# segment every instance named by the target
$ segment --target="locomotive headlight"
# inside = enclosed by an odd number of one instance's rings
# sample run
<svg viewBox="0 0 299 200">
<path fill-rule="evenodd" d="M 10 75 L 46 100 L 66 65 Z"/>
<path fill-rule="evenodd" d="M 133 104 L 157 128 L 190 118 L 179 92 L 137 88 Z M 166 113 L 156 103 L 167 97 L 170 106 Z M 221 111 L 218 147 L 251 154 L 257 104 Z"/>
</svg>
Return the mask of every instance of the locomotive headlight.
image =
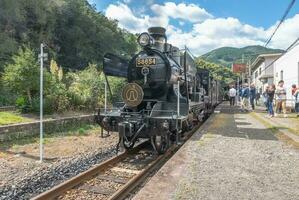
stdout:
<svg viewBox="0 0 299 200">
<path fill-rule="evenodd" d="M 143 47 L 150 45 L 151 41 L 151 38 L 149 34 L 147 33 L 141 33 L 138 38 L 138 40 L 137 40 L 139 45 Z"/>
</svg>

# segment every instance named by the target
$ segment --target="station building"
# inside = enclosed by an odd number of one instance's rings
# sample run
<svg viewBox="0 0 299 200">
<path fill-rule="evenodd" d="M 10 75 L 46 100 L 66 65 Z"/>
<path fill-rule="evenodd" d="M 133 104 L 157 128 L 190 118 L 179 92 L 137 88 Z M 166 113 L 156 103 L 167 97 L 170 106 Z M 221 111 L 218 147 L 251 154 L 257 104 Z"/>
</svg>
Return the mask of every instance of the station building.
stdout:
<svg viewBox="0 0 299 200">
<path fill-rule="evenodd" d="M 291 87 L 294 83 L 298 88 L 299 82 L 299 42 L 297 42 L 294 46 L 282 55 L 279 59 L 274 62 L 274 82 L 277 86 L 277 84 L 280 80 L 284 80 L 286 89 L 287 89 L 287 106 L 294 106 L 294 99 L 291 93 Z"/>
<path fill-rule="evenodd" d="M 258 92 L 260 93 L 264 92 L 265 88 L 266 85 L 275 83 L 274 82 L 274 65 L 273 61 L 274 61 L 282 55 L 281 53 L 277 53 L 273 54 L 260 54 L 250 66 L 251 68 L 251 83 L 254 83 Z"/>
</svg>

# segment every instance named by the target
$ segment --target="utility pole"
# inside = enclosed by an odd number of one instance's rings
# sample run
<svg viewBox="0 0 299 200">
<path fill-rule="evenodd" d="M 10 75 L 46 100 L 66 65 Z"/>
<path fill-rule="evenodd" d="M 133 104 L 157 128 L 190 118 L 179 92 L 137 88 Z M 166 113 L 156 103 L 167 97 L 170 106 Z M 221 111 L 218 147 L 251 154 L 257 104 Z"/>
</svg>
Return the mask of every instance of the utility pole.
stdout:
<svg viewBox="0 0 299 200">
<path fill-rule="evenodd" d="M 44 49 L 43 49 L 46 45 L 45 46 L 42 42 L 40 45 L 40 55 L 39 53 L 38 58 L 40 62 L 40 162 L 43 162 L 43 64 L 44 64 L 43 62 L 48 60 L 48 54 L 46 53 L 44 53 Z"/>
<path fill-rule="evenodd" d="M 43 43 L 41 43 L 40 48 L 40 162 L 44 161 L 43 160 L 43 66 L 44 56 L 43 47 L 44 47 Z"/>
</svg>

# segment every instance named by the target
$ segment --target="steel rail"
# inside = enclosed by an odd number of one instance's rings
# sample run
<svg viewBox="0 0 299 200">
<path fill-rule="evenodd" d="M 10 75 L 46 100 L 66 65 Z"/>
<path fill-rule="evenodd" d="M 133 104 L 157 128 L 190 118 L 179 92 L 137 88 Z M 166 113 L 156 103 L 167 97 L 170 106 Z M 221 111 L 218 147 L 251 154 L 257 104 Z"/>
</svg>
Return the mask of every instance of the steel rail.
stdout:
<svg viewBox="0 0 299 200">
<path fill-rule="evenodd" d="M 145 141 L 131 150 L 125 152 L 113 157 L 102 163 L 98 164 L 84 172 L 83 172 L 68 180 L 48 190 L 31 199 L 34 200 L 54 199 L 62 195 L 71 189 L 90 179 L 91 178 L 115 165 L 115 164 L 124 160 L 130 155 L 137 152 L 143 148 L 146 144 Z M 174 145 L 169 148 L 166 153 L 160 155 L 153 161 L 146 166 L 141 172 L 129 179 L 127 183 L 122 186 L 114 193 L 109 197 L 106 198 L 110 200 L 124 199 L 133 191 L 143 182 L 147 179 L 150 174 L 161 167 L 165 163 L 193 134 L 197 130 L 199 126 L 195 126 L 191 131 L 187 132 L 183 139 L 183 143 L 179 145 Z"/>
<path fill-rule="evenodd" d="M 54 199 L 57 197 L 61 195 L 72 188 L 73 188 L 86 180 L 87 180 L 99 173 L 106 170 L 108 168 L 124 159 L 130 154 L 138 151 L 144 146 L 146 142 L 142 143 L 131 150 L 130 151 L 126 151 L 105 161 L 102 163 L 98 164 L 91 168 L 62 183 L 44 192 L 33 198 L 31 199 L 34 200 Z"/>
<path fill-rule="evenodd" d="M 112 196 L 107 199 L 110 200 L 121 200 L 126 199 L 131 192 L 135 189 L 148 178 L 148 174 L 149 176 L 155 169 L 159 169 L 167 160 L 171 158 L 178 149 L 191 137 L 196 130 L 198 130 L 199 126 L 195 126 L 191 131 L 187 132 L 184 138 L 184 142 L 182 144 L 178 145 L 174 145 L 169 148 L 165 154 L 159 155 L 159 157 L 152 162 L 144 169 L 138 174 L 131 178 L 128 182 L 115 192 Z"/>
<path fill-rule="evenodd" d="M 107 199 L 111 200 L 114 200 L 125 199 L 129 194 L 131 192 L 141 184 L 148 176 L 148 175 L 156 169 L 157 169 L 172 155 L 177 149 L 178 146 L 172 146 L 165 154 L 161 155 L 159 155 L 157 159 L 156 159 L 152 162 L 144 169 L 138 174 L 136 175 L 132 178 L 124 185 L 118 190 L 110 197 Z"/>
</svg>

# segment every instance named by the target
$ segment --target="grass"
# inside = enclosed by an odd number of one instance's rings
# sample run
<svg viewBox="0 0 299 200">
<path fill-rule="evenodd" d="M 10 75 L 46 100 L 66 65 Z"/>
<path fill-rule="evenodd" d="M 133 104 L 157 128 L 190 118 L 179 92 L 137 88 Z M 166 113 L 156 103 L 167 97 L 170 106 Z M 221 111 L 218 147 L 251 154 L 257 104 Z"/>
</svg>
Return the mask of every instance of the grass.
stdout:
<svg viewBox="0 0 299 200">
<path fill-rule="evenodd" d="M 261 116 L 260 116 L 256 113 L 251 113 L 252 116 L 262 121 L 263 124 L 269 127 L 271 127 L 269 128 L 274 130 L 272 131 L 279 131 L 279 129 L 286 129 L 290 132 L 294 134 L 299 136 L 299 131 L 294 129 L 293 128 L 282 125 L 273 126 L 275 125 L 273 125 Z"/>
<path fill-rule="evenodd" d="M 280 140 L 283 141 L 288 144 L 293 146 L 297 148 L 299 148 L 299 143 L 295 141 L 291 138 L 282 132 L 280 129 L 288 129 L 288 131 L 293 132 L 295 130 L 289 129 L 291 128 L 275 126 L 270 123 L 263 118 L 264 117 L 258 116 L 258 115 L 254 113 L 250 113 L 251 115 L 252 116 L 257 119 L 267 128 Z M 295 133 L 298 134 L 296 131 Z"/>
<path fill-rule="evenodd" d="M 23 117 L 18 114 L 19 113 L 9 112 L 0 112 L 0 125 L 5 125 L 18 123 L 27 122 L 33 121 L 28 118 Z"/>
<path fill-rule="evenodd" d="M 57 132 L 45 133 L 44 136 L 43 140 L 44 144 L 48 144 L 52 142 L 56 138 L 60 137 L 77 136 L 86 136 L 90 134 L 92 134 L 96 131 L 97 133 L 99 130 L 99 126 L 95 125 L 83 124 L 76 127 L 69 127 L 68 129 L 61 132 Z M 3 142 L 0 143 L 0 152 L 1 150 L 2 149 L 7 149 L 11 147 L 14 148 L 18 148 L 19 146 L 23 146 L 29 144 L 39 143 L 39 135 L 35 135 L 37 136 L 29 136 L 21 138 L 17 138 L 9 141 Z"/>
</svg>

